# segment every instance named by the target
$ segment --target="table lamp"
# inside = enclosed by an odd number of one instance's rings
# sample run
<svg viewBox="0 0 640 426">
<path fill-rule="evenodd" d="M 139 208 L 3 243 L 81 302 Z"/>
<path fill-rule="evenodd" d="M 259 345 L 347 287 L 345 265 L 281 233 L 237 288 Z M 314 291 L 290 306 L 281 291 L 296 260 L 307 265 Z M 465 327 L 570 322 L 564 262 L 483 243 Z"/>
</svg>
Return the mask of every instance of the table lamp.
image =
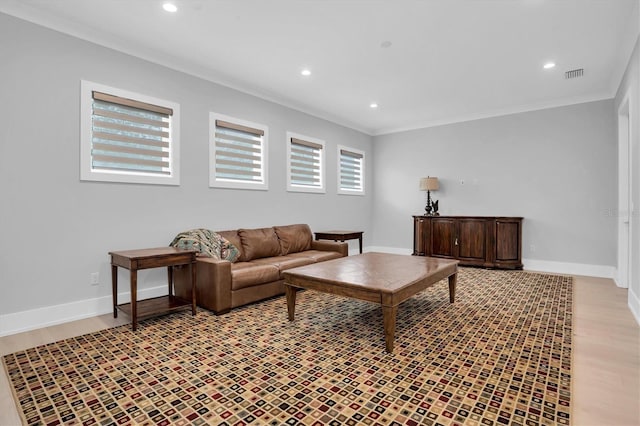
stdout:
<svg viewBox="0 0 640 426">
<path fill-rule="evenodd" d="M 438 177 L 427 177 L 420 179 L 420 190 L 427 191 L 427 203 L 425 207 L 425 216 L 439 215 L 438 210 L 438 200 L 432 202 L 430 195 L 430 191 L 437 191 L 439 188 Z"/>
</svg>

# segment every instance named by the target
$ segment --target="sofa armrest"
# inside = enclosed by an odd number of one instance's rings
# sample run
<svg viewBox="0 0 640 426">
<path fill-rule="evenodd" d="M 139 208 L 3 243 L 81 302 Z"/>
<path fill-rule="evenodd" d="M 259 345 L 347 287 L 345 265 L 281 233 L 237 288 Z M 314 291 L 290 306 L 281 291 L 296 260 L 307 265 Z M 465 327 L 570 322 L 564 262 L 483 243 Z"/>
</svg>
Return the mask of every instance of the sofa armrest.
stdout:
<svg viewBox="0 0 640 426">
<path fill-rule="evenodd" d="M 326 251 L 335 251 L 340 253 L 344 257 L 348 256 L 349 247 L 347 242 L 337 242 L 321 240 L 312 240 L 311 245 L 311 249 L 315 250 Z"/>
<path fill-rule="evenodd" d="M 224 260 L 219 260 L 207 257 L 198 257 L 196 261 L 196 296 L 198 305 L 212 311 L 217 314 L 223 314 L 229 312 L 231 308 L 231 262 Z M 175 281 L 175 295 L 188 299 L 190 297 L 188 291 L 190 287 L 190 276 L 188 267 L 176 268 L 174 273 Z"/>
<path fill-rule="evenodd" d="M 231 308 L 231 262 L 224 260 L 219 260 L 211 258 L 197 258 L 197 291 L 198 303 L 205 308 L 213 311 L 217 314 L 223 314 L 229 312 Z"/>
</svg>

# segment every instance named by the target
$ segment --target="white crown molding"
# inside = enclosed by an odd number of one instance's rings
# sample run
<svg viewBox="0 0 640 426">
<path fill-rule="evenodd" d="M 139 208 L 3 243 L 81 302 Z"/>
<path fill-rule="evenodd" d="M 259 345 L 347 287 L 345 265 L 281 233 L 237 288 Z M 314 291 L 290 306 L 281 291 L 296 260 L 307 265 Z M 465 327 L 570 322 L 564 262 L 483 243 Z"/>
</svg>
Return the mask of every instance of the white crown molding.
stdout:
<svg viewBox="0 0 640 426">
<path fill-rule="evenodd" d="M 397 133 L 439 126 L 459 123 L 477 120 L 504 116 L 521 113 L 580 104 L 597 101 L 611 99 L 615 97 L 615 90 L 612 92 L 603 92 L 593 95 L 563 99 L 540 103 L 517 106 L 503 109 L 448 118 L 426 121 L 403 127 L 394 127 L 380 130 L 373 133 L 373 136 L 380 136 L 388 134 Z"/>
<path fill-rule="evenodd" d="M 64 34 L 120 52 L 168 68 L 262 99 L 360 132 L 370 136 L 374 133 L 371 129 L 365 128 L 335 115 L 308 107 L 274 93 L 266 92 L 252 86 L 193 63 L 140 46 L 106 33 L 60 18 L 50 16 L 25 4 L 14 0 L 4 3 L 0 2 L 0 12 L 4 13 Z"/>
<path fill-rule="evenodd" d="M 611 88 L 608 92 L 535 104 L 524 105 L 473 114 L 414 123 L 406 126 L 385 128 L 377 130 L 366 128 L 336 115 L 300 104 L 296 101 L 277 94 L 259 89 L 248 83 L 239 81 L 196 64 L 140 46 L 106 33 L 57 17 L 53 17 L 17 0 L 0 1 L 0 11 L 13 16 L 53 30 L 163 66 L 261 99 L 355 130 L 370 136 L 376 136 L 476 120 L 577 104 L 614 98 L 618 86 Z M 621 72 L 616 71 L 613 81 L 619 83 L 626 67 L 626 61 Z"/>
<path fill-rule="evenodd" d="M 618 53 L 614 59 L 615 65 L 614 65 L 610 84 L 612 93 L 616 94 L 622 82 L 630 60 L 640 36 L 640 1 L 637 0 L 633 11 L 637 19 L 633 20 L 629 20 L 628 28 L 626 30 L 626 35 L 623 39 L 622 46 L 618 49 Z"/>
</svg>

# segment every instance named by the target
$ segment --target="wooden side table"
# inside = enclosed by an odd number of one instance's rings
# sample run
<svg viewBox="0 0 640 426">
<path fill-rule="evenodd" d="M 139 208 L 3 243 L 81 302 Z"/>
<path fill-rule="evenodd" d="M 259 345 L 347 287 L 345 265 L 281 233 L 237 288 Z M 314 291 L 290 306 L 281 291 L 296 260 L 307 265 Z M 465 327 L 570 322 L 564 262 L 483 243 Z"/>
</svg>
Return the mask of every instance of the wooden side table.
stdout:
<svg viewBox="0 0 640 426">
<path fill-rule="evenodd" d="M 110 252 L 111 258 L 112 289 L 113 295 L 113 310 L 114 318 L 117 318 L 117 308 L 130 315 L 133 331 L 137 330 L 137 322 L 138 318 L 148 317 L 170 312 L 187 309 L 191 306 L 192 315 L 196 315 L 196 250 L 182 250 L 171 247 L 161 247 L 157 248 Z M 167 267 L 168 273 L 168 295 L 144 300 L 137 301 L 137 270 L 155 268 L 157 267 Z M 190 265 L 192 281 L 191 286 L 191 300 L 189 301 L 174 296 L 173 287 L 173 267 L 180 265 Z M 118 305 L 117 300 L 117 266 L 130 270 L 130 281 L 131 303 Z"/>
<path fill-rule="evenodd" d="M 315 239 L 318 240 L 322 239 L 327 240 L 331 240 L 344 242 L 346 240 L 359 239 L 359 251 L 361 255 L 363 251 L 362 240 L 363 231 L 326 231 L 324 232 L 315 232 Z"/>
</svg>

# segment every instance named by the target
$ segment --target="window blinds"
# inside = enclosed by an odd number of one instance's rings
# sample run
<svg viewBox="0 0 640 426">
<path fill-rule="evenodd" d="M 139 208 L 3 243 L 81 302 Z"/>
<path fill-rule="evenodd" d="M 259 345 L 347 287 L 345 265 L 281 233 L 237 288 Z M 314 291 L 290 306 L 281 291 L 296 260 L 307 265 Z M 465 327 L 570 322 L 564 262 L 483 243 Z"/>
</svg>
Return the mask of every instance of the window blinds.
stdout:
<svg viewBox="0 0 640 426">
<path fill-rule="evenodd" d="M 171 175 L 171 168 L 170 144 L 171 138 L 171 117 L 173 113 L 172 109 L 115 96 L 100 92 L 92 91 L 92 135 L 91 166 L 93 170 L 104 170 L 134 172 L 161 175 Z"/>
<path fill-rule="evenodd" d="M 363 191 L 363 155 L 359 153 L 355 153 L 347 150 L 341 149 L 340 152 L 340 189 L 348 191 L 361 192 Z"/>
<path fill-rule="evenodd" d="M 321 163 L 321 157 L 323 145 L 295 138 L 292 137 L 290 151 L 290 169 L 291 185 L 313 188 L 322 188 Z"/>
<path fill-rule="evenodd" d="M 257 129 L 220 120 L 216 120 L 215 137 L 215 169 L 216 179 L 220 179 L 243 182 L 264 183 L 263 130 Z"/>
</svg>

